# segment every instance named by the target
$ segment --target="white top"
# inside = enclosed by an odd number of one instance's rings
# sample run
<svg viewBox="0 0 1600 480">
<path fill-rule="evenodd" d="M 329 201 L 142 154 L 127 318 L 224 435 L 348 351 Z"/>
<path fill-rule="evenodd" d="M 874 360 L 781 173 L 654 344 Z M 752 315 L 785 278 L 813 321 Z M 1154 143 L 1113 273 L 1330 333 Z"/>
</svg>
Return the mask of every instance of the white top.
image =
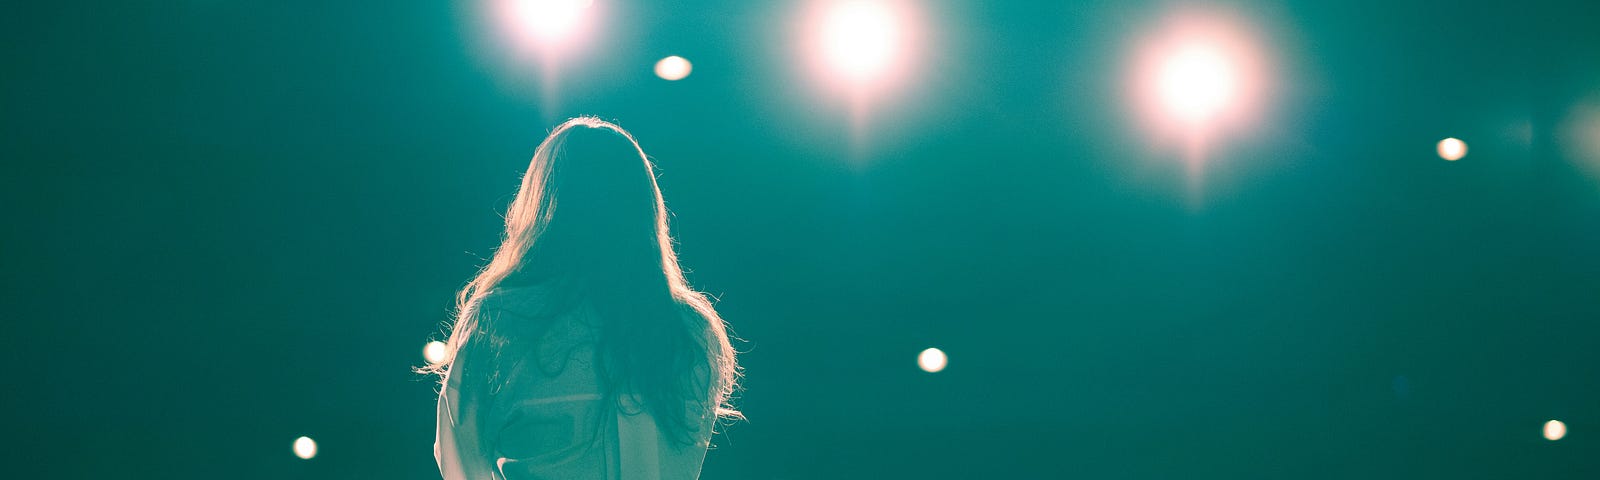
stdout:
<svg viewBox="0 0 1600 480">
<path fill-rule="evenodd" d="M 542 369 L 532 358 L 509 358 L 509 351 L 499 360 L 500 378 L 487 382 L 482 366 L 472 364 L 478 357 L 462 354 L 453 366 L 438 400 L 435 456 L 444 480 L 596 479 L 615 480 L 697 479 L 709 444 L 714 414 L 695 412 L 702 420 L 692 445 L 662 431 L 650 413 L 630 401 L 626 409 L 615 408 L 615 401 L 602 397 L 595 367 L 594 327 L 580 320 L 581 315 L 567 315 L 554 321 L 541 346 Z M 480 311 L 480 319 L 491 321 L 529 314 L 538 297 L 536 289 L 520 288 L 496 292 Z"/>
</svg>

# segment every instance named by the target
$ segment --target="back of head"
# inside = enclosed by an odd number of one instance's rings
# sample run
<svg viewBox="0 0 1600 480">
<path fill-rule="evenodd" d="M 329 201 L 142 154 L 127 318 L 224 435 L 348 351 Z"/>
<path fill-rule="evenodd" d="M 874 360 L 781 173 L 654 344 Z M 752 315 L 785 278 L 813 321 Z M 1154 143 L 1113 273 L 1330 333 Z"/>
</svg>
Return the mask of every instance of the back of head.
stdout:
<svg viewBox="0 0 1600 480">
<path fill-rule="evenodd" d="M 513 283 L 538 283 L 550 280 L 591 283 L 593 288 L 666 288 L 671 281 L 663 272 L 663 248 L 670 249 L 664 226 L 666 214 L 650 163 L 630 136 L 613 125 L 584 117 L 559 126 L 541 146 L 524 179 L 523 187 L 508 218 L 508 242 L 515 236 L 527 239 L 524 256 L 506 280 Z"/>
<path fill-rule="evenodd" d="M 499 288 L 520 285 L 540 285 L 547 295 L 545 317 L 580 311 L 593 312 L 599 332 L 598 358 L 608 395 L 637 395 L 649 409 L 661 408 L 666 426 L 683 434 L 692 429 L 673 406 L 689 401 L 728 416 L 738 413 L 724 407 L 738 371 L 721 321 L 704 297 L 687 286 L 672 248 L 665 207 L 650 162 L 630 134 L 615 125 L 590 117 L 579 117 L 559 125 L 539 146 L 507 213 L 505 237 L 490 263 L 458 294 L 458 314 L 449 343 L 455 353 L 484 329 L 477 317 L 484 298 Z"/>
</svg>

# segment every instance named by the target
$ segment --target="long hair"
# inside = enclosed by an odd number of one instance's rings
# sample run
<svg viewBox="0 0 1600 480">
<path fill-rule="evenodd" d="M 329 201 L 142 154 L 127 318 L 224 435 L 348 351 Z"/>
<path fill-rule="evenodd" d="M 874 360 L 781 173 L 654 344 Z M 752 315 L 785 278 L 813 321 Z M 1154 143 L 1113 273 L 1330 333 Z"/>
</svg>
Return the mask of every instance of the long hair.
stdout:
<svg viewBox="0 0 1600 480">
<path fill-rule="evenodd" d="M 578 117 L 560 124 L 539 145 L 506 214 L 504 238 L 491 259 L 459 293 L 445 361 L 424 369 L 446 380 L 464 348 L 475 342 L 491 357 L 498 357 L 508 342 L 501 333 L 535 328 L 558 315 L 590 311 L 598 331 L 595 349 L 604 394 L 621 409 L 630 405 L 621 398 L 629 394 L 653 412 L 664 427 L 687 438 L 692 429 L 682 407 L 686 401 L 721 418 L 741 418 L 729 402 L 740 372 L 723 322 L 705 296 L 688 286 L 673 248 L 666 209 L 651 162 L 630 134 L 616 125 L 592 117 Z M 541 285 L 541 313 L 533 316 L 499 316 L 489 326 L 482 315 L 485 300 L 504 288 L 519 285 Z M 503 325 L 512 320 L 531 325 Z M 472 369 L 496 366 L 477 363 Z"/>
</svg>

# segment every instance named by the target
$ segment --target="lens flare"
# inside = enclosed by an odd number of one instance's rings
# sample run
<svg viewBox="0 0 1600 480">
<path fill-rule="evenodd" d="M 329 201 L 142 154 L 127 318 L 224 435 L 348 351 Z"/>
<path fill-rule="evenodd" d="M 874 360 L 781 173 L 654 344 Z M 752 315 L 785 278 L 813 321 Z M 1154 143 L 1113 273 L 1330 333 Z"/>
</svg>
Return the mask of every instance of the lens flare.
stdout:
<svg viewBox="0 0 1600 480">
<path fill-rule="evenodd" d="M 668 81 L 676 81 L 687 77 L 692 72 L 692 64 L 687 60 L 682 57 L 674 55 L 663 58 L 655 64 L 654 71 L 657 76 Z"/>
<path fill-rule="evenodd" d="M 1213 13 L 1182 11 L 1172 13 L 1165 22 L 1159 23 L 1134 42 L 1128 82 L 1131 102 L 1144 122 L 1161 136 L 1214 135 L 1224 130 L 1248 127 L 1264 101 L 1271 82 L 1267 67 L 1269 57 L 1255 29 L 1244 19 Z"/>
<path fill-rule="evenodd" d="M 931 373 L 941 372 L 947 365 L 948 360 L 946 354 L 941 350 L 937 348 L 929 348 L 924 350 L 918 355 L 917 362 L 920 368 L 925 371 Z"/>
<path fill-rule="evenodd" d="M 1447 138 L 1438 142 L 1436 147 L 1438 155 L 1445 160 L 1450 161 L 1455 161 L 1464 157 L 1467 152 L 1467 145 L 1461 140 L 1454 138 Z"/>
<path fill-rule="evenodd" d="M 299 458 L 308 460 L 316 456 L 318 448 L 316 442 L 310 438 L 305 436 L 300 436 L 293 443 L 292 449 L 295 455 Z"/>
<path fill-rule="evenodd" d="M 807 61 L 807 68 L 833 86 L 860 96 L 888 94 L 888 87 L 908 77 L 920 48 L 922 18 L 918 3 L 900 0 L 818 0 L 797 16 L 801 19 L 797 40 Z"/>
<path fill-rule="evenodd" d="M 1190 208 L 1204 208 L 1209 170 L 1226 144 L 1262 134 L 1260 124 L 1275 96 L 1278 83 L 1274 48 L 1282 48 L 1279 39 L 1269 37 L 1265 22 L 1243 12 L 1231 12 L 1223 7 L 1186 6 L 1160 12 L 1148 26 L 1130 35 L 1120 89 L 1128 106 L 1128 118 L 1139 127 L 1137 140 L 1156 156 L 1181 161 L 1185 201 Z"/>
<path fill-rule="evenodd" d="M 584 19 L 585 12 L 592 4 L 594 0 L 514 0 L 510 6 L 516 20 L 527 34 L 546 42 L 559 42 L 567 39 L 580 27 Z"/>
<path fill-rule="evenodd" d="M 851 149 L 859 153 L 871 131 L 867 126 L 884 110 L 917 91 L 912 82 L 920 77 L 920 71 L 929 57 L 941 55 L 929 27 L 928 3 L 909 0 L 807 0 L 792 16 L 795 20 L 790 41 L 797 56 L 793 72 L 811 80 L 823 104 L 841 106 L 847 115 Z M 816 102 L 807 100 L 806 109 L 817 107 Z"/>
<path fill-rule="evenodd" d="M 448 354 L 448 348 L 445 343 L 438 341 L 430 341 L 425 346 L 423 350 L 424 359 L 430 364 L 438 364 L 444 362 Z"/>
<path fill-rule="evenodd" d="M 1567 428 L 1565 424 L 1558 420 L 1548 420 L 1543 427 L 1543 435 L 1547 440 L 1554 441 L 1562 439 L 1567 434 Z"/>
<path fill-rule="evenodd" d="M 1207 122 L 1226 110 L 1237 89 L 1237 66 L 1213 44 L 1197 43 L 1182 47 L 1165 60 L 1159 72 L 1158 94 L 1169 113 L 1181 122 L 1194 124 Z"/>
<path fill-rule="evenodd" d="M 901 22 L 886 5 L 880 2 L 862 1 L 848 1 L 834 4 L 829 8 L 821 24 L 819 35 L 822 51 L 831 67 L 840 75 L 851 81 L 858 82 L 869 81 L 883 74 L 889 68 L 902 48 Z"/>
</svg>

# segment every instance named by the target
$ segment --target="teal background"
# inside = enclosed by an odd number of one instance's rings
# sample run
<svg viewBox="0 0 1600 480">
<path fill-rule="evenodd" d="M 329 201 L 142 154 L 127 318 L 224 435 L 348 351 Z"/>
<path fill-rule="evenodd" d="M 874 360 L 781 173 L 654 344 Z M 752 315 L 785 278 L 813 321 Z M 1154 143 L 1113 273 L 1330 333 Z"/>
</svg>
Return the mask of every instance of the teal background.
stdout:
<svg viewBox="0 0 1600 480">
<path fill-rule="evenodd" d="M 658 162 L 684 264 L 744 340 L 746 422 L 729 428 L 707 459 L 704 478 L 1593 478 L 1600 474 L 1600 158 L 1573 153 L 1570 112 L 1600 95 L 1600 8 L 1588 2 L 1271 2 L 1226 4 L 1261 22 L 1282 85 L 1258 131 L 1217 147 L 1196 201 L 1175 154 L 1150 147 L 1117 93 L 1125 44 L 1169 5 L 1155 2 L 924 2 L 937 52 L 853 134 L 841 104 L 810 87 L 786 29 L 799 2 L 607 2 L 608 30 L 590 54 L 560 73 L 559 105 L 539 100 L 540 69 L 501 57 L 474 3 L 188 1 L 12 4 L 0 18 L 4 234 L 0 242 L 10 406 L 6 478 L 432 478 L 433 385 L 409 371 L 451 307 L 452 295 L 496 245 L 501 210 L 541 135 L 563 117 L 588 113 L 619 121 Z M 676 53 L 695 63 L 686 81 L 665 83 L 649 72 L 655 59 Z M 937 375 L 915 369 L 915 354 L 932 345 L 949 352 L 950 367 Z M 1458 163 L 1438 160 L 1433 143 L 1449 135 L 1467 140 L 1471 152 Z M 298 435 L 315 437 L 322 450 L 311 462 L 290 455 Z M 1572 430 L 1561 442 L 1542 439 L 1540 426 L 1554 417 Z"/>
</svg>

